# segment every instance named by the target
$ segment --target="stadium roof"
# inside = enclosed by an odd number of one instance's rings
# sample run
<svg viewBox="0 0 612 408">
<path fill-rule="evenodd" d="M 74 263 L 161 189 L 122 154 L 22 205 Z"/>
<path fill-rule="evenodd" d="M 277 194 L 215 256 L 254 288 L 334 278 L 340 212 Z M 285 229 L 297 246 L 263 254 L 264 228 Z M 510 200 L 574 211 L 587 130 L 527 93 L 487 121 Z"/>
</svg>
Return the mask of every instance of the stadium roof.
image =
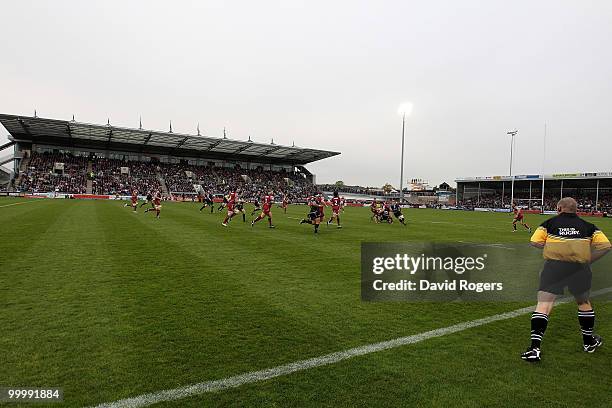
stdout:
<svg viewBox="0 0 612 408">
<path fill-rule="evenodd" d="M 269 163 L 304 164 L 341 154 L 337 152 L 315 149 L 253 142 L 161 131 L 120 127 L 109 125 L 100 125 L 62 120 L 4 114 L 0 114 L 0 122 L 10 134 L 13 140 L 55 145 L 98 149 L 128 151 L 191 157 L 215 158 L 230 160 Z"/>
</svg>

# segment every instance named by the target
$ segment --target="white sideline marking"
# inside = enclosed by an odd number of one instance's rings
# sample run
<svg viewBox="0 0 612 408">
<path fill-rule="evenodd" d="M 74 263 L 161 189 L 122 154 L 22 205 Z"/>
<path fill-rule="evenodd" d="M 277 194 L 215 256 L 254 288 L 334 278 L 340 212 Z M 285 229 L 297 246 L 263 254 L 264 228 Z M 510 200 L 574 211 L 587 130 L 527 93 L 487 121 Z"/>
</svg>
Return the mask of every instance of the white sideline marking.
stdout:
<svg viewBox="0 0 612 408">
<path fill-rule="evenodd" d="M 142 395 L 95 406 L 95 408 L 130 408 L 143 407 L 161 402 L 178 400 L 184 398 L 241 386 L 241 385 L 263 381 L 305 370 L 332 364 L 355 357 L 390 349 L 462 331 L 497 321 L 509 319 L 530 313 L 534 310 L 534 306 L 530 306 L 503 313 L 413 335 L 358 347 L 350 349 L 258 371 L 254 371 L 222 379 L 203 382 L 191 385 Z M 591 292 L 591 296 L 596 296 L 612 292 L 612 287 Z M 568 297 L 557 300 L 557 304 L 570 302 L 574 299 Z"/>
<path fill-rule="evenodd" d="M 456 242 L 469 244 L 473 246 L 478 246 L 489 247 L 506 249 L 511 250 L 515 250 L 515 248 L 506 246 L 507 245 L 499 244 L 486 244 L 470 242 L 466 241 L 459 240 Z"/>
<path fill-rule="evenodd" d="M 24 204 L 34 202 L 38 200 L 28 200 L 30 201 L 26 201 L 14 203 L 3 205 L 0 206 L 0 208 L 7 207 L 11 206 Z"/>
</svg>

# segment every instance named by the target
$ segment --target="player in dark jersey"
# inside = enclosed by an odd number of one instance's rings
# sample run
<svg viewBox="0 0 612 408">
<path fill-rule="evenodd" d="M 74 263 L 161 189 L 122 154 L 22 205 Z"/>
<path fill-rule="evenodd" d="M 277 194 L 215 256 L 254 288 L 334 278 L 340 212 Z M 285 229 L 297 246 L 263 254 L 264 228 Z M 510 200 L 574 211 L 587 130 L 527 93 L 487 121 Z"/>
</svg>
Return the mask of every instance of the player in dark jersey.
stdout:
<svg viewBox="0 0 612 408">
<path fill-rule="evenodd" d="M 218 208 L 218 211 L 221 211 L 227 206 L 229 198 L 227 198 L 229 197 L 225 195 L 223 196 L 223 200 L 222 202 Z"/>
<path fill-rule="evenodd" d="M 406 226 L 404 215 L 402 214 L 402 210 L 400 204 L 396 201 L 394 201 L 391 205 L 390 207 L 391 211 L 396 218 L 397 218 L 399 222 L 405 226 Z"/>
<path fill-rule="evenodd" d="M 308 205 L 310 210 L 306 218 L 301 220 L 300 224 L 306 223 L 314 225 L 314 233 L 318 233 L 319 226 L 322 220 L 323 215 L 322 214 L 322 198 L 318 196 L 312 196 L 308 198 Z"/>
<path fill-rule="evenodd" d="M 149 191 L 146 197 L 146 202 L 145 200 L 142 204 L 141 202 L 140 209 L 148 203 L 152 205 L 150 206 L 153 207 L 153 197 L 150 191 Z"/>
<path fill-rule="evenodd" d="M 512 206 L 512 211 L 513 209 L 514 216 L 512 224 L 513 228 L 513 232 L 517 231 L 516 223 L 519 222 L 531 233 L 531 229 L 529 225 L 524 221 L 523 209 L 518 207 L 514 204 Z"/>
<path fill-rule="evenodd" d="M 380 213 L 380 221 L 389 223 L 389 224 L 393 223 L 393 219 L 391 215 L 391 209 L 388 203 L 386 202 L 385 202 Z"/>
<path fill-rule="evenodd" d="M 261 206 L 258 199 L 256 197 L 253 202 L 254 208 L 252 212 L 251 213 L 251 217 L 260 212 L 261 212 Z"/>
<path fill-rule="evenodd" d="M 342 201 L 337 191 L 334 191 L 333 196 L 331 200 L 332 210 L 332 214 L 330 218 L 327 222 L 326 225 L 330 225 L 334 220 L 335 219 L 337 223 L 337 228 L 342 228 L 340 221 L 339 215 L 342 208 Z"/>
<path fill-rule="evenodd" d="M 246 212 L 244 208 L 244 201 L 241 199 L 239 199 L 236 203 L 234 209 L 234 215 L 237 215 L 238 213 L 242 213 L 243 222 L 246 222 Z"/>
<path fill-rule="evenodd" d="M 203 204 L 199 211 L 201 211 L 208 206 L 210 206 L 210 213 L 213 213 L 214 209 L 214 198 L 213 194 L 209 192 L 209 193 L 204 196 L 203 200 Z"/>
</svg>

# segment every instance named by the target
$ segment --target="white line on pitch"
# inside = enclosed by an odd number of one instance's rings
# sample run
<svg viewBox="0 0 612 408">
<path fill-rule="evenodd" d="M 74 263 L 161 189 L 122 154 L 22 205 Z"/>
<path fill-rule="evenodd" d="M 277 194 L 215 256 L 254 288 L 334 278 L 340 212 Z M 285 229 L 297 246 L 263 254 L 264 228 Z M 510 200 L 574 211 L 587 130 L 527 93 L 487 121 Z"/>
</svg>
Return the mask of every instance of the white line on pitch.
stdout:
<svg viewBox="0 0 612 408">
<path fill-rule="evenodd" d="M 97 405 L 95 408 L 131 408 L 142 407 L 166 401 L 172 401 L 203 394 L 237 387 L 247 384 L 263 381 L 313 368 L 332 364 L 355 357 L 416 343 L 429 339 L 443 336 L 498 321 L 514 318 L 532 312 L 535 308 L 531 306 L 503 313 L 417 334 L 362 346 L 350 349 L 258 371 L 254 371 L 222 379 L 203 382 L 178 388 L 170 389 Z M 592 297 L 612 292 L 612 287 L 592 292 Z M 572 298 L 562 298 L 556 303 L 567 303 L 573 300 Z"/>
<path fill-rule="evenodd" d="M 469 244 L 473 246 L 478 246 L 489 247 L 506 249 L 511 250 L 515 250 L 515 248 L 511 247 L 501 244 L 484 244 L 459 240 L 455 242 L 457 242 L 467 244 Z"/>
<path fill-rule="evenodd" d="M 4 205 L 0 205 L 0 208 L 12 206 L 18 205 L 25 204 L 37 201 L 39 200 L 28 200 L 30 201 L 26 201 L 14 203 Z"/>
</svg>

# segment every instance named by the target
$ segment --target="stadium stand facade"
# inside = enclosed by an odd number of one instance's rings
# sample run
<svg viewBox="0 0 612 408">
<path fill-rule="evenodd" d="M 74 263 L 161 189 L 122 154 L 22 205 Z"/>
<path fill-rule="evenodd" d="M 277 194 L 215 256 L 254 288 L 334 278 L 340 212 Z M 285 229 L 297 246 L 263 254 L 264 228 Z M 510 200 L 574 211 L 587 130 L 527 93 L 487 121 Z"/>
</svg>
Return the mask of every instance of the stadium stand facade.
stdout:
<svg viewBox="0 0 612 408">
<path fill-rule="evenodd" d="M 229 187 L 240 188 L 244 198 L 255 198 L 270 190 L 294 200 L 305 198 L 315 190 L 315 176 L 304 166 L 309 163 L 337 155 L 338 152 L 292 146 L 286 146 L 203 136 L 118 127 L 42 118 L 0 114 L 0 122 L 9 132 L 9 143 L 2 148 L 13 148 L 12 156 L 14 175 L 6 188 L 10 191 L 33 193 L 50 193 L 100 195 L 127 195 L 135 188 L 142 195 L 154 190 L 171 195 L 194 195 L 200 192 L 225 193 Z"/>
<path fill-rule="evenodd" d="M 456 180 L 457 184 L 456 197 L 458 205 L 468 208 L 487 209 L 509 209 L 512 202 L 524 208 L 542 211 L 554 211 L 559 200 L 564 197 L 574 197 L 578 202 L 579 210 L 584 213 L 612 214 L 612 172 L 599 172 L 597 173 L 565 173 L 546 175 L 533 175 L 500 176 L 464 178 Z M 542 208 L 542 189 L 544 189 L 544 208 Z"/>
</svg>

